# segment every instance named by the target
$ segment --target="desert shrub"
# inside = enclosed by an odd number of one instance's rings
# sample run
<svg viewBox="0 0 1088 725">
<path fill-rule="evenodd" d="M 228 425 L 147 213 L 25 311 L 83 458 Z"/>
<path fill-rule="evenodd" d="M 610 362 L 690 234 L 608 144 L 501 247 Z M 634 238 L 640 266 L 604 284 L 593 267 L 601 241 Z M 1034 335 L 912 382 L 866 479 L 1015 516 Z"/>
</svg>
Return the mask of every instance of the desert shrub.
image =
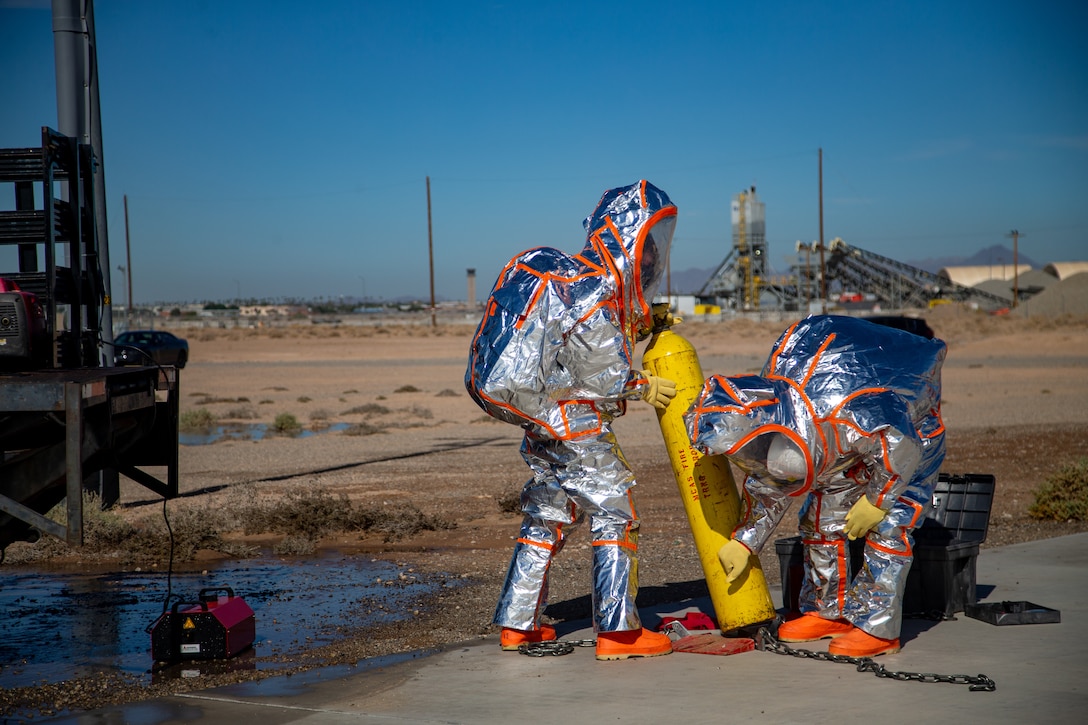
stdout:
<svg viewBox="0 0 1088 725">
<path fill-rule="evenodd" d="M 351 502 L 342 494 L 335 498 L 323 489 L 298 488 L 287 491 L 281 499 L 252 505 L 243 518 L 246 534 L 279 533 L 311 539 L 316 539 L 327 533 L 343 531 L 351 528 Z"/>
<path fill-rule="evenodd" d="M 509 487 L 498 495 L 495 498 L 501 512 L 506 513 L 521 513 L 521 495 L 522 489 L 519 487 Z"/>
<path fill-rule="evenodd" d="M 487 415 L 483 415 L 472 419 L 469 423 L 476 424 L 481 424 L 501 423 L 502 421 Z"/>
<path fill-rule="evenodd" d="M 451 389 L 447 388 L 437 393 L 435 397 L 459 397 L 460 394 Z"/>
<path fill-rule="evenodd" d="M 197 409 L 187 410 L 180 414 L 178 423 L 179 431 L 186 432 L 208 431 L 217 424 L 217 417 L 210 411 L 205 408 L 195 408 Z"/>
<path fill-rule="evenodd" d="M 429 409 L 425 407 L 417 405 L 413 405 L 408 409 L 405 412 L 412 417 L 422 419 L 426 419 L 428 420 L 433 418 L 433 412 Z"/>
<path fill-rule="evenodd" d="M 249 420 L 257 417 L 256 411 L 250 406 L 244 406 L 231 409 L 225 415 L 226 418 L 236 420 Z"/>
<path fill-rule="evenodd" d="M 92 493 L 85 491 L 83 511 L 84 543 L 100 550 L 104 549 L 127 548 L 132 537 L 135 532 L 135 527 L 124 519 L 115 511 L 111 509 L 102 509 L 100 500 Z"/>
<path fill-rule="evenodd" d="M 283 553 L 310 553 L 302 550 L 324 536 L 350 531 L 382 534 L 386 541 L 395 540 L 426 530 L 442 530 L 454 528 L 456 523 L 434 516 L 426 515 L 413 506 L 391 507 L 356 508 L 344 494 L 333 496 L 324 489 L 299 488 L 288 491 L 281 499 L 260 501 L 251 498 L 234 513 L 247 535 L 269 533 L 284 534 L 285 538 L 279 543 Z"/>
<path fill-rule="evenodd" d="M 366 436 L 384 433 L 386 429 L 364 422 L 360 423 L 355 423 L 351 424 L 342 431 L 343 435 L 352 436 Z"/>
<path fill-rule="evenodd" d="M 84 492 L 83 501 L 84 542 L 82 547 L 73 547 L 51 536 L 43 536 L 39 542 L 20 552 L 19 562 L 40 561 L 71 554 L 78 551 L 81 558 L 100 560 L 113 560 L 131 564 L 135 563 L 166 562 L 170 554 L 170 536 L 174 538 L 174 561 L 192 560 L 199 549 L 213 549 L 236 556 L 242 555 L 241 551 L 226 551 L 219 532 L 225 520 L 216 509 L 194 507 L 167 512 L 170 523 L 169 532 L 161 514 L 150 515 L 131 523 L 125 520 L 116 508 L 103 509 L 99 498 L 92 492 Z M 63 502 L 46 514 L 50 518 L 63 524 L 66 514 Z"/>
<path fill-rule="evenodd" d="M 84 546 L 99 550 L 109 549 L 122 544 L 134 531 L 134 527 L 126 521 L 112 508 L 103 508 L 101 500 L 94 492 L 85 490 L 82 497 Z M 45 553 L 52 556 L 68 549 L 68 545 L 51 536 L 43 536 L 38 543 L 44 545 Z M 62 525 L 67 525 L 66 501 L 62 501 L 47 513 L 45 517 Z"/>
<path fill-rule="evenodd" d="M 1082 458 L 1077 461 L 1065 465 L 1049 477 L 1034 492 L 1035 500 L 1028 510 L 1029 516 L 1036 519 L 1064 521 L 1075 520 L 1081 521 L 1088 520 L 1088 458 Z"/>
<path fill-rule="evenodd" d="M 272 425 L 272 430 L 278 433 L 285 434 L 293 434 L 301 431 L 302 426 L 294 415 L 289 413 L 281 413 L 276 416 Z"/>
<path fill-rule="evenodd" d="M 210 507 L 179 508 L 167 511 L 169 531 L 162 515 L 151 515 L 137 521 L 132 535 L 126 540 L 124 545 L 129 555 L 137 560 L 166 560 L 169 556 L 172 536 L 174 549 L 173 554 L 175 561 L 188 561 L 194 559 L 198 549 L 219 550 L 223 543 L 220 533 L 224 520 L 218 511 Z"/>
<path fill-rule="evenodd" d="M 420 389 L 410 384 L 402 386 L 394 391 L 396 393 L 410 393 L 421 392 Z"/>
<path fill-rule="evenodd" d="M 299 396 L 296 401 L 303 404 L 311 402 L 312 400 L 313 399 L 308 396 Z"/>
<path fill-rule="evenodd" d="M 376 415 L 384 415 L 390 413 L 389 409 L 381 405 L 372 403 L 362 405 L 353 407 L 343 412 L 342 415 L 365 415 L 369 416 Z"/>
<path fill-rule="evenodd" d="M 331 415 L 329 411 L 323 408 L 319 408 L 311 412 L 309 416 L 312 421 L 327 421 Z"/>
<path fill-rule="evenodd" d="M 385 542 L 397 540 L 425 531 L 449 530 L 456 527 L 456 523 L 437 516 L 427 515 L 411 504 L 396 508 L 388 507 L 357 509 L 352 511 L 351 528 L 363 532 L 377 532 L 383 534 Z"/>
<path fill-rule="evenodd" d="M 304 536 L 292 535 L 286 537 L 273 546 L 273 552 L 279 556 L 296 556 L 312 554 L 316 549 L 315 542 L 311 539 Z"/>
</svg>

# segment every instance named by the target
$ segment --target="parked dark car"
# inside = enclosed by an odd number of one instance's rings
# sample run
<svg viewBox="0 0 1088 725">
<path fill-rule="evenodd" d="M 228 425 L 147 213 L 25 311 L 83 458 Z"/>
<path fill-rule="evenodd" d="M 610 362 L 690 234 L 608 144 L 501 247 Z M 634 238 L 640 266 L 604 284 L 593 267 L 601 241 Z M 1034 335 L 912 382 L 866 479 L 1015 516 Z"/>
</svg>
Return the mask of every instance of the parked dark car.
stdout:
<svg viewBox="0 0 1088 725">
<path fill-rule="evenodd" d="M 180 369 L 185 367 L 188 357 L 188 344 L 186 340 L 167 332 L 154 330 L 139 330 L 120 333 L 115 339 L 115 364 L 119 366 L 126 365 L 173 365 Z"/>
<path fill-rule="evenodd" d="M 862 318 L 871 322 L 907 331 L 928 339 L 934 339 L 934 332 L 928 325 L 924 319 L 913 317 L 888 315 L 890 316 L 871 316 Z"/>
</svg>

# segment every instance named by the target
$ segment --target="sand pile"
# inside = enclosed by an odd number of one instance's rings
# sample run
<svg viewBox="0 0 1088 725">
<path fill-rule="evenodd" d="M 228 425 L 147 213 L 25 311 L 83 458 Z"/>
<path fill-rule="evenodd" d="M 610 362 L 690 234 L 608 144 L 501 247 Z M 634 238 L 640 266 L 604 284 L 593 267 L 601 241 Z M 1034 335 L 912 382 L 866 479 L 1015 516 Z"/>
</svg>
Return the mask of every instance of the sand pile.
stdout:
<svg viewBox="0 0 1088 725">
<path fill-rule="evenodd" d="M 1082 272 L 1061 281 L 1052 284 L 1043 291 L 1020 303 L 1012 314 L 1024 317 L 1056 317 L 1064 315 L 1088 315 L 1088 273 Z"/>
</svg>

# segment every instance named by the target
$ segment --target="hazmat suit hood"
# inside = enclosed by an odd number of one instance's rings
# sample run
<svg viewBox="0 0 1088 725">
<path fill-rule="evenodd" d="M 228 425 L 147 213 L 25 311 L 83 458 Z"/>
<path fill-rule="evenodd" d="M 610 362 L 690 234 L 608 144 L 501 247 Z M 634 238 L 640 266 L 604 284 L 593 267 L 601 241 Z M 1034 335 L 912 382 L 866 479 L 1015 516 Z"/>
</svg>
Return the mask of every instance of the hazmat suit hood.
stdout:
<svg viewBox="0 0 1088 725">
<path fill-rule="evenodd" d="M 715 375 L 706 384 L 716 392 L 712 402 L 705 395 L 695 403 L 684 418 L 695 447 L 707 454 L 724 454 L 747 474 L 767 483 L 781 486 L 788 495 L 800 495 L 808 490 L 823 462 L 823 448 L 810 444 L 819 438 L 817 427 L 801 395 L 787 380 L 748 375 L 728 377 Z"/>
<path fill-rule="evenodd" d="M 644 179 L 632 185 L 613 189 L 604 193 L 595 210 L 583 223 L 588 236 L 586 246 L 581 255 L 586 260 L 597 260 L 611 272 L 617 284 L 617 297 L 620 302 L 624 327 L 632 337 L 643 336 L 651 326 L 651 305 L 666 271 L 678 210 L 665 193 Z"/>
</svg>

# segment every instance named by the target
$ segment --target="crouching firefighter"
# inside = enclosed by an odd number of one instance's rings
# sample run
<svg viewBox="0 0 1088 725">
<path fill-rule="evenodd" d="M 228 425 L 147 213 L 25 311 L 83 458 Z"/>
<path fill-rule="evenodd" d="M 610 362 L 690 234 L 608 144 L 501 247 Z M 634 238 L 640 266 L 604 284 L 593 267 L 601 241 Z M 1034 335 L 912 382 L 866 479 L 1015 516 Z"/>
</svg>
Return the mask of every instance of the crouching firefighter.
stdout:
<svg viewBox="0 0 1088 725">
<path fill-rule="evenodd" d="M 945 343 L 855 318 L 814 315 L 794 325 L 780 336 L 759 376 L 712 377 L 684 417 L 694 447 L 708 454 L 723 454 L 745 472 L 743 514 L 731 540 L 720 548 L 719 558 L 730 582 L 743 574 L 751 554 L 760 552 L 794 498 L 803 498 L 798 518 L 804 553 L 804 576 L 799 595 L 801 617 L 782 623 L 777 634 L 783 642 L 803 642 L 831 638 L 829 653 L 859 657 L 898 652 L 906 578 L 912 562 L 913 531 L 930 504 L 944 454 L 944 429 L 940 414 L 940 372 L 946 351 Z M 848 541 L 865 538 L 863 565 L 851 578 Z"/>
<path fill-rule="evenodd" d="M 675 394 L 675 384 L 632 368 L 635 343 L 647 335 L 651 325 L 650 304 L 665 270 L 678 211 L 664 192 L 645 181 L 605 192 L 593 214 L 584 221 L 588 241 L 574 257 L 552 248 L 533 248 L 510 260 L 497 279 L 472 342 L 465 381 L 469 394 L 490 416 L 525 428 L 521 454 L 533 473 L 520 495 L 523 521 L 493 620 L 501 628 L 501 649 L 516 651 L 521 644 L 555 640 L 555 629 L 540 622 L 547 599 L 549 566 L 562 547 L 568 530 L 588 517 L 592 542 L 593 612 L 597 660 L 611 660 L 662 655 L 672 652 L 668 636 L 643 629 L 636 607 L 639 519 L 631 496 L 636 482 L 614 435 L 611 421 L 625 412 L 628 400 L 641 399 L 663 408 Z"/>
</svg>

